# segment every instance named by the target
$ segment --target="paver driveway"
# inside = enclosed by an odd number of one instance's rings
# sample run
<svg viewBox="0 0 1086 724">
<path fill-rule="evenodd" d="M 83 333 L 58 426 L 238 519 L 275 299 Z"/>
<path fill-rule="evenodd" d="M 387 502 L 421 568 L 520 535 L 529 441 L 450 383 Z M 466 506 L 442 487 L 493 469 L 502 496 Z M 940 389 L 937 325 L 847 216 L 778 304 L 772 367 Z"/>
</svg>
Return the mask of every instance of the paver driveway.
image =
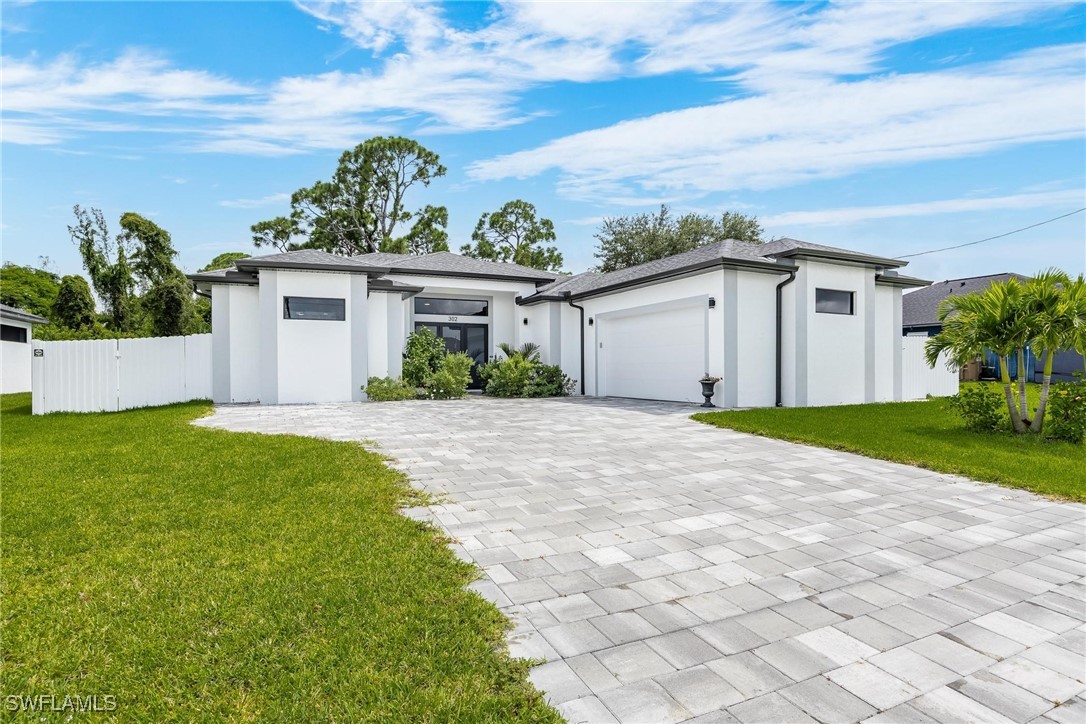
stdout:
<svg viewBox="0 0 1086 724">
<path fill-rule="evenodd" d="M 474 586 L 516 621 L 510 647 L 515 655 L 545 658 L 531 678 L 570 721 L 649 721 L 836 722 L 1085 721 L 1086 506 L 1050 502 L 1032 495 L 905 466 L 711 428 L 688 420 L 690 406 L 603 400 L 476 400 L 277 407 L 222 407 L 199 424 L 227 429 L 309 435 L 344 440 L 375 440 L 426 490 L 447 493 L 449 502 L 426 513 L 460 542 L 456 551 L 481 565 L 488 575 Z"/>
</svg>

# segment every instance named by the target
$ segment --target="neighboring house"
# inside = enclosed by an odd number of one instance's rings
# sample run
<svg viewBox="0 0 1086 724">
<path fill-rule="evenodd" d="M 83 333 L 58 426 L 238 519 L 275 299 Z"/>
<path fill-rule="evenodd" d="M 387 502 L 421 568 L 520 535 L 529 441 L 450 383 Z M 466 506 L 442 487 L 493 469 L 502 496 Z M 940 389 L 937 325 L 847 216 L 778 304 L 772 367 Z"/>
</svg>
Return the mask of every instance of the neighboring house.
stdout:
<svg viewBox="0 0 1086 724">
<path fill-rule="evenodd" d="M 1030 277 L 1014 273 L 1002 273 L 936 282 L 927 287 L 904 294 L 902 300 L 902 335 L 934 336 L 943 329 L 938 317 L 938 309 L 941 302 L 949 297 L 984 291 L 994 282 L 1003 282 L 1013 278 L 1025 283 Z M 1059 380 L 1071 380 L 1074 372 L 1083 372 L 1083 357 L 1072 351 L 1064 351 L 1056 354 L 1053 361 L 1053 378 Z M 1031 349 L 1026 349 L 1026 379 L 1040 381 L 1043 369 L 1043 358 L 1039 361 Z M 998 368 L 999 356 L 987 349 L 981 364 L 985 375 L 992 376 Z M 1017 356 L 1009 359 L 1009 370 L 1012 378 L 1017 379 Z M 976 375 L 972 375 L 970 379 L 977 379 Z"/>
<path fill-rule="evenodd" d="M 0 393 L 26 392 L 31 390 L 31 376 L 33 325 L 49 323 L 47 319 L 8 305 L 0 304 L 0 366 Z"/>
<path fill-rule="evenodd" d="M 542 359 L 579 381 L 583 394 L 680 401 L 701 401 L 699 380 L 705 373 L 722 378 L 714 401 L 726 407 L 834 405 L 901 399 L 901 290 L 929 283 L 896 273 L 906 262 L 783 238 L 761 246 L 729 240 L 625 270 L 564 276 L 516 265 L 483 261 L 445 252 L 416 256 L 380 253 L 346 257 L 309 249 L 238 260 L 231 269 L 189 275 L 199 292 L 212 298 L 214 400 L 218 402 L 292 403 L 360 400 L 367 377 L 401 375 L 403 342 L 412 330 L 428 326 L 453 350 L 463 350 L 480 363 L 498 354 L 497 344 L 540 344 Z"/>
</svg>

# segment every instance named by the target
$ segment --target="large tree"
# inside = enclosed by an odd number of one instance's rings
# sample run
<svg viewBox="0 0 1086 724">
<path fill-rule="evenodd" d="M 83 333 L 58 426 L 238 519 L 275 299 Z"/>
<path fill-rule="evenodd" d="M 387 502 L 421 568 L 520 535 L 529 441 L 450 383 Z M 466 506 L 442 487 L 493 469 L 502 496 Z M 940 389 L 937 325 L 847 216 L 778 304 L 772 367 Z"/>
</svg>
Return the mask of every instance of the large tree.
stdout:
<svg viewBox="0 0 1086 724">
<path fill-rule="evenodd" d="M 331 181 L 319 181 L 311 187 L 300 189 L 291 196 L 291 218 L 280 217 L 252 226 L 254 241 L 258 246 L 269 245 L 281 250 L 296 248 L 315 248 L 346 255 L 391 250 L 448 249 L 443 235 L 448 212 L 442 207 L 428 206 L 416 211 L 408 208 L 407 195 L 411 187 L 428 186 L 432 180 L 445 175 L 446 171 L 436 154 L 410 138 L 377 136 L 343 153 Z M 304 237 L 304 241 L 294 242 L 296 236 Z"/>
<path fill-rule="evenodd" d="M 114 240 L 109 233 L 108 226 L 100 209 L 85 210 L 75 204 L 74 211 L 76 222 L 68 227 L 69 233 L 78 247 L 92 286 L 103 304 L 110 327 L 115 331 L 128 332 L 134 330 L 136 313 L 135 291 L 136 283 L 130 260 L 129 237 L 122 233 Z"/>
<path fill-rule="evenodd" d="M 548 242 L 555 241 L 556 237 L 552 220 L 537 216 L 535 205 L 519 199 L 505 203 L 498 211 L 482 214 L 472 235 L 474 245 L 463 245 L 460 253 L 471 257 L 501 262 L 510 262 L 543 270 L 560 271 L 564 259 L 555 246 L 544 246 Z"/>
<path fill-rule="evenodd" d="M 60 327 L 72 330 L 82 330 L 92 328 L 96 322 L 95 306 L 91 291 L 86 279 L 79 275 L 66 275 L 61 280 L 58 292 L 51 309 L 51 321 Z"/>
<path fill-rule="evenodd" d="M 68 228 L 79 249 L 91 283 L 105 308 L 110 327 L 113 331 L 158 334 L 182 334 L 191 330 L 198 320 L 193 304 L 191 289 L 183 273 L 174 263 L 175 252 L 170 234 L 153 222 L 135 213 L 127 212 L 120 217 L 120 230 L 115 239 L 111 237 L 102 212 L 92 208 L 89 213 L 77 205 L 74 209 L 76 223 Z"/>
<path fill-rule="evenodd" d="M 60 280 L 56 274 L 43 269 L 6 263 L 0 270 L 0 303 L 22 309 L 39 316 L 48 317 L 59 288 Z"/>
<path fill-rule="evenodd" d="M 703 214 L 689 213 L 675 218 L 667 205 L 662 205 L 659 212 L 605 218 L 595 236 L 599 243 L 595 256 L 600 260 L 597 271 L 609 272 L 692 250 L 701 246 L 729 239 L 733 239 L 758 244 L 763 243 L 763 230 L 756 217 L 733 212 L 725 212 L 718 218 Z"/>
</svg>

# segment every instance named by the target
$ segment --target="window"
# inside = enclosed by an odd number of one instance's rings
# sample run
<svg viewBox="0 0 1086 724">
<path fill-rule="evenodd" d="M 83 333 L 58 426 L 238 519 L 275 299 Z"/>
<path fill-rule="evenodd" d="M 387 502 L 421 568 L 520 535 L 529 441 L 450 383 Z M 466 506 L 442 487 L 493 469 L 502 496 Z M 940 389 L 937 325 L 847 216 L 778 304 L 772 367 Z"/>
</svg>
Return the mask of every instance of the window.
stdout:
<svg viewBox="0 0 1086 724">
<path fill-rule="evenodd" d="M 0 340 L 9 342 L 28 343 L 27 328 L 4 324 L 0 326 Z"/>
<path fill-rule="evenodd" d="M 345 321 L 345 300 L 333 298 L 284 297 L 284 319 L 301 320 L 312 320 Z"/>
<path fill-rule="evenodd" d="M 414 308 L 415 314 L 422 314 L 452 316 L 488 316 L 488 302 L 484 300 L 448 299 L 421 297 L 415 297 Z"/>
<path fill-rule="evenodd" d="M 817 313 L 848 315 L 854 314 L 854 292 L 817 288 L 815 309 Z"/>
</svg>

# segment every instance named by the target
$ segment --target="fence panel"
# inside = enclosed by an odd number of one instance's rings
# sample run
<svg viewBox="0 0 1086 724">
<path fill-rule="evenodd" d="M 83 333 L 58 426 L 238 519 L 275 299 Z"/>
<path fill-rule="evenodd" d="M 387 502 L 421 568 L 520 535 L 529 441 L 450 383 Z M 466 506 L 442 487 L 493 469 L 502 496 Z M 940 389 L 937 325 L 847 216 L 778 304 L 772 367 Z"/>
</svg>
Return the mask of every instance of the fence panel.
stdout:
<svg viewBox="0 0 1086 724">
<path fill-rule="evenodd" d="M 924 399 L 929 395 L 937 397 L 955 395 L 958 391 L 959 377 L 957 367 L 947 368 L 945 355 L 941 355 L 934 369 L 928 366 L 925 356 L 925 345 L 928 338 L 920 336 L 903 336 L 902 341 L 902 391 L 904 400 L 913 400 Z"/>
<path fill-rule="evenodd" d="M 112 411 L 198 399 L 206 399 L 211 397 L 211 334 L 193 336 L 112 340 L 34 342 L 35 353 L 32 362 L 32 387 L 33 413 Z"/>
</svg>

